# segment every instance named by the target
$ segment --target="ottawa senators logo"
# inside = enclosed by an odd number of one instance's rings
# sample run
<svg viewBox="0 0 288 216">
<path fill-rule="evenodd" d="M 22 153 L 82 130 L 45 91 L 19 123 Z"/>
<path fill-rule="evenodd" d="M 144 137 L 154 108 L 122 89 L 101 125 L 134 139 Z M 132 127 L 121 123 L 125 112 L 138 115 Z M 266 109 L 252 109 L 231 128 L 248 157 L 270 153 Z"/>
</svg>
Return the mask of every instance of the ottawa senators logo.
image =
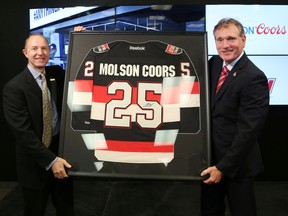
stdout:
<svg viewBox="0 0 288 216">
<path fill-rule="evenodd" d="M 93 48 L 93 52 L 98 53 L 103 53 L 109 51 L 110 49 L 109 45 L 106 43 L 107 44 L 100 45 L 96 47 Z"/>
</svg>

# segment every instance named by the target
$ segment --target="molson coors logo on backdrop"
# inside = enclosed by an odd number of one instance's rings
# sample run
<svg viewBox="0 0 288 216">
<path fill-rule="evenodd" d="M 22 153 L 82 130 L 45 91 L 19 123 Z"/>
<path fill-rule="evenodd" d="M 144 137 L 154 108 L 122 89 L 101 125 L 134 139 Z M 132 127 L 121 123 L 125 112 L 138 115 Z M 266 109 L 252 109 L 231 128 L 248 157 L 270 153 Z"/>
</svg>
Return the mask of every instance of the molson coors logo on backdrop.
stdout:
<svg viewBox="0 0 288 216">
<path fill-rule="evenodd" d="M 286 26 L 276 25 L 278 26 L 269 26 L 264 23 L 262 23 L 254 27 L 245 27 L 244 25 L 245 35 L 250 34 L 267 35 L 267 34 L 272 35 L 283 35 L 287 34 Z"/>
</svg>

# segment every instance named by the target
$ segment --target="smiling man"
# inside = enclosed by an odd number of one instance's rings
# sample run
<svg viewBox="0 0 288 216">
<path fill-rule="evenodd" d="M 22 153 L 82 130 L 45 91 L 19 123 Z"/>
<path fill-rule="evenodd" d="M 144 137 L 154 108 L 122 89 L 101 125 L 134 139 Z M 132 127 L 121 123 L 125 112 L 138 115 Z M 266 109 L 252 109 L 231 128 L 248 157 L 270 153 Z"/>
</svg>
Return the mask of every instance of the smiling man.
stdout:
<svg viewBox="0 0 288 216">
<path fill-rule="evenodd" d="M 50 195 L 58 216 L 74 216 L 73 185 L 72 179 L 68 177 L 66 170 L 72 167 L 65 159 L 58 157 L 59 141 L 60 123 L 65 72 L 60 66 L 46 66 L 49 60 L 50 54 L 50 48 L 47 40 L 42 34 L 33 34 L 28 37 L 25 42 L 25 46 L 22 51 L 28 61 L 26 66 L 23 71 L 10 80 L 4 87 L 3 92 L 3 108 L 6 119 L 16 140 L 16 153 L 17 173 L 18 181 L 22 188 L 25 207 L 24 216 L 44 216 L 47 202 Z M 45 124 L 43 120 L 42 101 L 42 85 L 44 79 L 43 74 L 46 78 L 49 91 L 50 106 L 52 107 L 52 118 L 49 114 L 50 119 L 49 124 L 49 139 L 42 139 Z"/>
<path fill-rule="evenodd" d="M 238 21 L 232 18 L 224 18 L 215 26 L 213 32 L 217 50 L 219 55 L 212 57 L 209 61 L 211 121 L 211 166 L 204 170 L 200 175 L 208 177 L 201 183 L 201 216 L 225 216 L 225 199 L 227 199 L 232 216 L 255 216 L 257 215 L 255 198 L 253 184 L 255 176 L 264 169 L 259 146 L 257 140 L 266 118 L 269 107 L 269 95 L 268 82 L 265 75 L 247 56 L 244 50 L 246 42 L 246 38 L 242 24 Z"/>
</svg>

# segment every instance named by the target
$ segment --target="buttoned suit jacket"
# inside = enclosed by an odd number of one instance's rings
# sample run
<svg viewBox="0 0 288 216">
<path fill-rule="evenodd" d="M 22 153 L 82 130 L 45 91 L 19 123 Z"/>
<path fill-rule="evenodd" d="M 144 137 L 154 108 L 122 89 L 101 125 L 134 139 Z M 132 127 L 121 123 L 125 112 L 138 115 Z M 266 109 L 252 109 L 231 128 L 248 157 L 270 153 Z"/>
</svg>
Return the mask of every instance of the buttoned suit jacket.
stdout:
<svg viewBox="0 0 288 216">
<path fill-rule="evenodd" d="M 245 52 L 244 54 L 235 65 L 232 69 L 217 94 L 215 92 L 217 83 L 222 69 L 223 61 L 219 56 L 213 56 L 209 61 L 210 98 L 211 118 L 211 133 L 212 135 L 211 144 L 212 142 L 211 151 L 212 164 L 216 166 L 223 174 L 232 178 L 236 176 L 255 176 L 264 169 L 259 145 L 257 141 L 262 128 L 265 122 L 269 107 L 269 91 L 267 77 L 247 56 Z"/>
<path fill-rule="evenodd" d="M 3 88 L 3 110 L 8 124 L 15 138 L 16 144 L 16 161 L 18 182 L 22 185 L 29 188 L 41 188 L 46 182 L 48 174 L 45 167 L 50 164 L 56 157 L 58 153 L 59 143 L 53 141 L 48 149 L 41 141 L 43 128 L 42 113 L 42 93 L 41 89 L 27 67 L 23 71 L 10 80 Z M 47 84 L 49 89 L 57 107 L 58 117 L 61 118 L 61 112 L 64 82 L 65 72 L 60 66 L 49 66 L 45 68 Z"/>
</svg>

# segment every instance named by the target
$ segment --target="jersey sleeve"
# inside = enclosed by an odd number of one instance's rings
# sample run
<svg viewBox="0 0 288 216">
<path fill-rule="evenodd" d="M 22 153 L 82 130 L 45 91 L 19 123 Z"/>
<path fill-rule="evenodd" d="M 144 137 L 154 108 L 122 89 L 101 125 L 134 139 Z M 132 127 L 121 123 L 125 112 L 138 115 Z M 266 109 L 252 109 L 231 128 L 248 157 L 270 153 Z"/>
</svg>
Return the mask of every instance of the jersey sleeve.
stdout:
<svg viewBox="0 0 288 216">
<path fill-rule="evenodd" d="M 181 111 L 180 115 L 181 119 L 180 124 L 179 133 L 198 133 L 200 129 L 200 85 L 198 76 L 195 68 L 193 62 L 185 51 L 184 49 L 181 56 L 180 65 L 181 76 L 180 80 L 179 89 L 180 107 Z"/>
<path fill-rule="evenodd" d="M 73 88 L 72 97 L 72 106 L 71 127 L 75 130 L 90 130 L 90 124 L 91 108 L 93 93 L 94 68 L 95 57 L 92 48 L 86 56 L 80 66 L 75 79 L 72 84 Z"/>
</svg>

